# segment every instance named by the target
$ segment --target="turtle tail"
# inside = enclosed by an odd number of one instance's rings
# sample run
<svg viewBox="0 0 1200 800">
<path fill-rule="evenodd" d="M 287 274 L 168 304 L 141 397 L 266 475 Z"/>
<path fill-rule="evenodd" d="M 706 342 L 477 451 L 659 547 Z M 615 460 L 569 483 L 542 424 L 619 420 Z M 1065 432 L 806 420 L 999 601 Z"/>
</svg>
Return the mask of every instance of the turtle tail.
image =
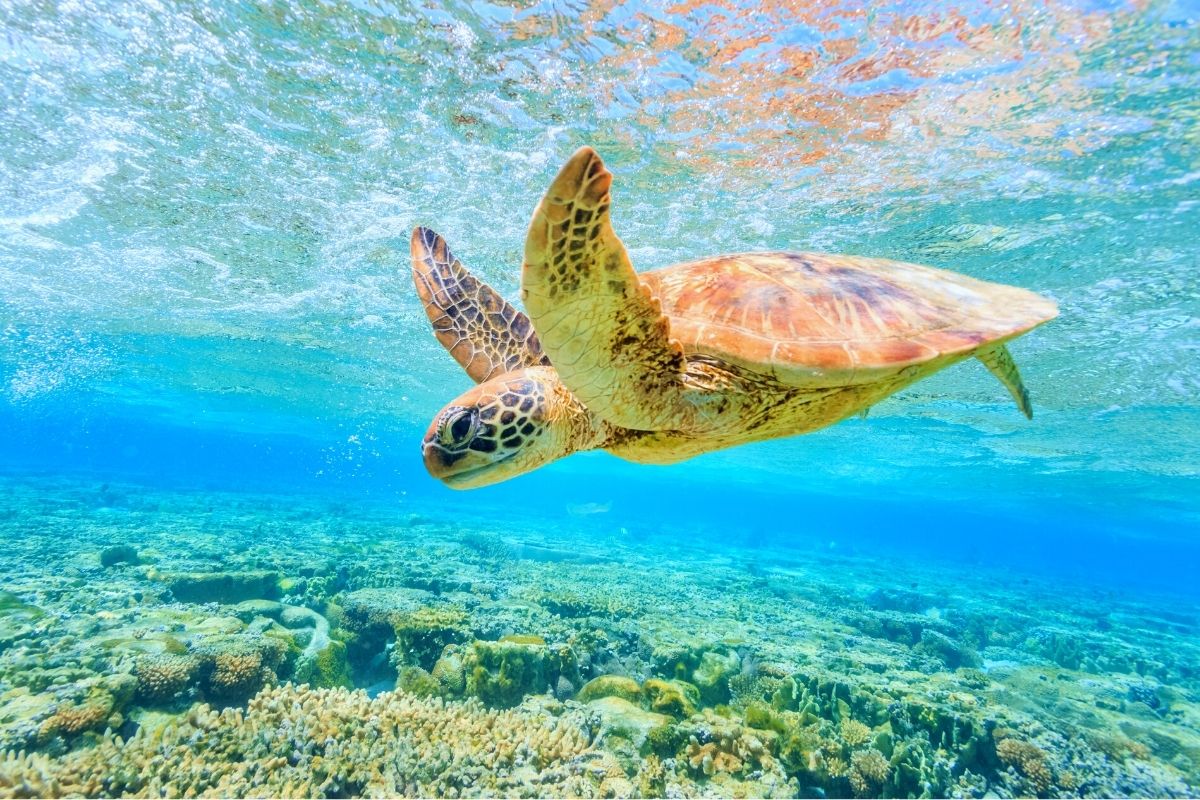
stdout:
<svg viewBox="0 0 1200 800">
<path fill-rule="evenodd" d="M 1028 391 L 1023 383 L 1017 367 L 1010 353 L 1005 345 L 999 344 L 977 350 L 975 355 L 1001 382 L 1009 391 L 1022 413 L 1029 419 L 1033 418 L 1032 407 Z"/>
</svg>

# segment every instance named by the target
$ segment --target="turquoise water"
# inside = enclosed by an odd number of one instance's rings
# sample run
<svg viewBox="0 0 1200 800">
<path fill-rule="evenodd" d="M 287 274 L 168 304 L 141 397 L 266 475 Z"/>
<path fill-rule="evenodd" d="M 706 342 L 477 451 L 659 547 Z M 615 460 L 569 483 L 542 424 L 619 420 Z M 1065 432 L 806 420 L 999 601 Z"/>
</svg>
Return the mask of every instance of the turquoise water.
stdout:
<svg viewBox="0 0 1200 800">
<path fill-rule="evenodd" d="M 874 4 L 565 2 L 502 3 L 0 3 L 0 542 L 0 748 L 36 752 L 37 765 L 0 760 L 0 793 L 57 794 L 76 784 L 28 775 L 88 775 L 82 756 L 184 718 L 195 703 L 242 708 L 264 684 L 370 687 L 375 704 L 431 695 L 579 722 L 589 758 L 619 765 L 605 786 L 575 760 L 541 757 L 544 784 L 483 781 L 516 767 L 487 761 L 473 782 L 408 772 L 384 751 L 362 757 L 397 770 L 387 786 L 360 777 L 274 783 L 238 772 L 223 791 L 296 794 L 510 793 L 1051 796 L 1200 793 L 1200 583 L 1200 11 L 1193 2 Z M 515 301 L 528 217 L 559 167 L 583 143 L 596 147 L 613 173 L 613 223 L 642 271 L 725 251 L 808 250 L 908 260 L 1031 289 L 1056 300 L 1062 316 L 1010 345 L 1035 403 L 1030 422 L 978 362 L 958 364 L 876 405 L 869 415 L 802 437 L 744 446 L 667 467 L 634 466 L 601 453 L 579 454 L 497 487 L 453 493 L 424 473 L 418 446 L 432 416 L 471 382 L 434 339 L 411 283 L 407 238 L 416 224 L 436 228 L 473 272 Z M 639 681 L 674 678 L 703 688 L 695 713 L 656 722 L 679 740 L 649 746 L 586 702 L 586 681 L 615 673 Z M 425 686 L 446 644 L 483 663 L 491 641 L 524 634 L 539 677 L 500 699 L 483 689 Z M 295 652 L 276 663 L 255 648 L 269 634 L 304 651 L 320 628 L 234 606 L 264 600 L 316 612 L 342 647 L 346 674 L 304 672 Z M 846 686 L 848 707 L 729 690 L 731 676 Z M 199 671 L 163 697 L 145 689 L 143 658 L 191 658 Z M 451 614 L 406 655 L 397 610 L 424 607 Z M 270 671 L 219 691 L 214 663 L 234 651 Z M 928 726 L 903 727 L 886 709 L 919 700 L 937 708 Z M 240 589 L 187 595 L 179 576 L 227 574 Z M 731 720 L 763 733 L 769 765 L 719 727 Z M 108 711 L 76 727 L 61 721 L 107 691 Z M 79 788 L 85 794 L 154 792 L 149 781 Z M 972 722 L 954 743 L 937 739 L 949 716 Z M 124 543 L 137 557 L 103 565 L 101 551 Z M 571 671 L 544 660 L 559 646 L 573 648 Z M 846 719 L 869 725 L 869 742 L 846 732 Z M 702 758 L 709 743 L 743 766 Z M 242 579 L 258 569 L 276 576 L 248 589 Z M 174 644 L 132 644 L 170 630 Z M 240 735 L 230 720 L 203 729 Z M 766 723 L 754 702 L 785 716 Z"/>
</svg>

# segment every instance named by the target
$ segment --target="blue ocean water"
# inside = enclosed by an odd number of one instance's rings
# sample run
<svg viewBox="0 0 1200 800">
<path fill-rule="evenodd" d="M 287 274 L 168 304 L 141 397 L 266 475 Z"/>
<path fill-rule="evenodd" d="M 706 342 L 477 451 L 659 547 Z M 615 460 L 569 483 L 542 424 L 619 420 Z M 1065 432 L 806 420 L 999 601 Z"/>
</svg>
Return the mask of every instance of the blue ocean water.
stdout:
<svg viewBox="0 0 1200 800">
<path fill-rule="evenodd" d="M 856 565 L 844 602 L 866 602 L 892 572 L 905 592 L 927 579 L 1013 589 L 994 612 L 1030 615 L 1060 587 L 1062 595 L 1176 621 L 1165 650 L 1200 653 L 1200 74 L 1200 8 L 1188 2 L 839 3 L 643 2 L 639 0 L 415 3 L 23 2 L 0 3 L 0 488 L 11 554 L 0 590 L 47 611 L 65 595 L 39 596 L 36 557 L 21 548 L 46 536 L 45 570 L 68 564 L 90 583 L 111 574 L 78 560 L 118 541 L 145 548 L 147 504 L 173 509 L 178 555 L 162 550 L 159 571 L 200 569 L 187 556 L 188 518 L 233 503 L 247 515 L 200 547 L 230 571 L 277 563 L 243 538 L 293 499 L 327 526 L 280 535 L 278 552 L 319 553 L 328 531 L 367 516 L 382 548 L 411 536 L 410 521 L 523 541 L 618 550 L 656 584 L 688 582 L 687 552 L 785 569 L 792 562 Z M 515 302 L 528 217 L 560 165 L 581 144 L 595 146 L 613 173 L 613 222 L 639 270 L 729 251 L 808 250 L 908 260 L 1027 288 L 1056 300 L 1062 316 L 1010 345 L 1034 400 L 1035 418 L 1027 422 L 979 363 L 961 363 L 836 426 L 807 436 L 745 446 L 669 466 L 635 466 L 601 453 L 579 454 L 498 486 L 455 493 L 425 474 L 418 447 L 431 417 L 471 382 L 434 339 L 411 282 L 407 238 L 416 224 L 437 229 L 469 268 Z M 1093 723 L 1146 749 L 1159 783 L 1095 783 L 1092 792 L 1194 792 L 1200 784 L 1200 691 L 1194 666 L 1137 672 L 1164 697 L 1153 737 L 1105 719 Z M 1056 764 L 1051 787 L 994 743 L 991 766 L 955 768 L 990 777 L 981 792 L 1087 794 Z M 868 782 L 866 766 L 789 771 L 793 793 L 908 794 L 911 786 Z M 380 576 L 294 600 L 335 620 L 340 592 L 408 583 Z M 1075 681 L 1126 670 L 1040 654 Z M 28 685 L 29 660 L 0 664 L 0 689 Z M 1012 682 L 1002 702 L 1024 709 L 1023 688 Z M 0 734 L 0 750 L 38 744 Z M 979 647 L 984 667 L 1010 659 Z M 650 657 L 624 671 L 646 680 Z M 579 572 L 580 586 L 616 579 Z M 66 736 L 57 753 L 83 746 Z"/>
</svg>

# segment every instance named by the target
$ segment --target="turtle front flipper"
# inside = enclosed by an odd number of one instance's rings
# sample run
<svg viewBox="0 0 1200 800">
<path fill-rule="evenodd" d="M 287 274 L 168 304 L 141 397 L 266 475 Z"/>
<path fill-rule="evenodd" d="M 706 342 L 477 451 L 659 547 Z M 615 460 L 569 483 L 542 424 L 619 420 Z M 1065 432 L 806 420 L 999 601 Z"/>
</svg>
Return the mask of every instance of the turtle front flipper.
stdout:
<svg viewBox="0 0 1200 800">
<path fill-rule="evenodd" d="M 430 229 L 418 226 L 413 232 L 411 243 L 412 268 L 415 286 L 437 338 L 477 384 L 519 368 L 549 364 L 528 317 L 506 301 L 495 290 L 472 275 L 453 255 L 442 237 Z"/>
<path fill-rule="evenodd" d="M 611 175 L 591 147 L 581 147 L 563 167 L 536 209 L 528 232 L 522 278 L 522 298 L 546 351 L 562 381 L 590 411 L 610 423 L 639 430 L 684 429 L 688 410 L 682 377 L 685 364 L 681 347 L 669 337 L 669 325 L 658 302 L 638 279 L 624 247 L 612 229 L 609 215 Z"/>
</svg>

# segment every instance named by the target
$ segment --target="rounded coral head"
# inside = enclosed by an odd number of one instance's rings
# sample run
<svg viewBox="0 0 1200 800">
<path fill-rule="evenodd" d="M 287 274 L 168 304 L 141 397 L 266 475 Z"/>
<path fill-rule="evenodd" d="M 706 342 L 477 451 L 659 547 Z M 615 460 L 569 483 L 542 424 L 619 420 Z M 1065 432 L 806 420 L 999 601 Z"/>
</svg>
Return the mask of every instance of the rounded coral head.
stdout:
<svg viewBox="0 0 1200 800">
<path fill-rule="evenodd" d="M 476 488 L 499 482 L 534 469 L 571 452 L 571 428 L 558 400 L 558 378 L 549 368 L 530 368 L 506 374 L 477 386 L 459 396 L 436 415 L 424 436 L 422 450 L 425 465 L 429 474 L 454 489 Z"/>
</svg>

